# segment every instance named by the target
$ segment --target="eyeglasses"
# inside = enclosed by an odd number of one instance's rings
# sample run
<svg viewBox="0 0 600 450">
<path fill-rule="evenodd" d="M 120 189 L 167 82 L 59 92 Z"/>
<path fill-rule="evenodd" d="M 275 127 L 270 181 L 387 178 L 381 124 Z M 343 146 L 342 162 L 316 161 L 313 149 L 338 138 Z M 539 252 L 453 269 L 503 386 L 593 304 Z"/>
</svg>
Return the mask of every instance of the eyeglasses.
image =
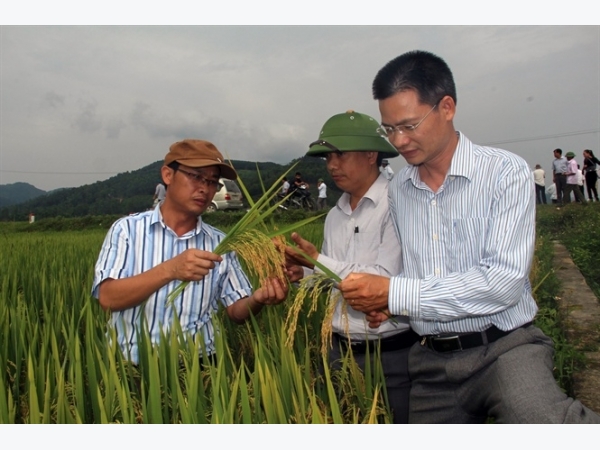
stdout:
<svg viewBox="0 0 600 450">
<path fill-rule="evenodd" d="M 415 131 L 420 125 L 428 116 L 438 105 L 441 100 L 441 98 L 427 113 L 417 124 L 413 125 L 394 125 L 396 126 L 388 125 L 381 125 L 381 128 L 387 137 L 390 137 L 396 132 L 401 135 L 407 135 Z"/>
<path fill-rule="evenodd" d="M 178 167 L 173 169 L 176 171 L 179 171 L 187 176 L 190 180 L 196 184 L 202 185 L 210 189 L 219 190 L 224 186 L 221 182 L 213 180 L 207 178 L 201 174 L 187 171 Z"/>
</svg>

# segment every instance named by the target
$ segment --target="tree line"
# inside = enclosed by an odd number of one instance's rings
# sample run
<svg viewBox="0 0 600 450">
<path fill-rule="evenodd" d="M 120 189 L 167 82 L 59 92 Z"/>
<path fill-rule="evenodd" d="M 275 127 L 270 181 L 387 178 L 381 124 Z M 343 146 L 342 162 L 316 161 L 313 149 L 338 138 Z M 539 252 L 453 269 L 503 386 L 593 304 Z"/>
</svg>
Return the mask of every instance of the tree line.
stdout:
<svg viewBox="0 0 600 450">
<path fill-rule="evenodd" d="M 146 210 L 151 207 L 153 194 L 157 183 L 161 181 L 160 172 L 162 161 L 158 161 L 137 170 L 122 173 L 108 179 L 79 187 L 58 190 L 15 205 L 8 206 L 0 209 L 0 221 L 23 221 L 28 219 L 30 212 L 38 218 L 59 217 L 77 217 L 91 215 L 105 215 L 112 214 L 123 215 Z M 341 194 L 328 175 L 324 160 L 320 158 L 302 157 L 284 165 L 269 162 L 231 161 L 254 201 L 262 195 L 261 179 L 264 186 L 268 188 L 286 171 L 295 163 L 298 163 L 287 175 L 288 180 L 292 179 L 296 171 L 301 172 L 304 180 L 310 184 L 310 191 L 315 199 L 317 195 L 317 179 L 323 178 L 328 187 L 328 203 L 333 206 Z"/>
</svg>

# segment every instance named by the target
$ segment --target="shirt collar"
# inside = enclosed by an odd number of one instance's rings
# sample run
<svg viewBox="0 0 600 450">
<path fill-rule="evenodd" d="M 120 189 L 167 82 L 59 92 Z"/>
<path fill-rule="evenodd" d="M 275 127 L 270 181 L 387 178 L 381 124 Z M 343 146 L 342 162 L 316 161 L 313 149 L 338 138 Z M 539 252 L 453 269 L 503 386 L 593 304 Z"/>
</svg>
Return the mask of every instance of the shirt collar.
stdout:
<svg viewBox="0 0 600 450">
<path fill-rule="evenodd" d="M 379 174 L 379 175 L 367 191 L 359 201 L 357 208 L 365 201 L 370 201 L 375 205 L 382 201 L 387 201 L 387 195 L 385 192 L 388 185 L 388 181 L 383 174 Z M 350 204 L 350 196 L 348 193 L 344 192 L 337 203 L 338 207 L 349 214 L 351 213 Z"/>
<path fill-rule="evenodd" d="M 211 227 L 206 224 L 202 219 L 202 216 L 198 216 L 196 227 L 178 238 L 185 238 L 197 235 L 201 233 L 206 233 L 209 237 L 213 237 L 213 233 Z M 173 232 L 164 222 L 161 210 L 160 209 L 160 203 L 154 209 L 151 216 L 151 225 L 150 229 L 152 230 L 155 225 L 159 223 L 162 228 L 170 230 Z"/>
</svg>

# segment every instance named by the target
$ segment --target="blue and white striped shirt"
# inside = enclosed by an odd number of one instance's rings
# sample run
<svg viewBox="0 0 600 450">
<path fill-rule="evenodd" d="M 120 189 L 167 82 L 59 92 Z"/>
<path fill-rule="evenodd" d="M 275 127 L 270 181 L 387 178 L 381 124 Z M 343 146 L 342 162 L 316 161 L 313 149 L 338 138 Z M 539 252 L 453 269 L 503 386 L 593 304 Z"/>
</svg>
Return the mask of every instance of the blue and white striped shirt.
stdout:
<svg viewBox="0 0 600 450">
<path fill-rule="evenodd" d="M 533 256 L 535 240 L 535 194 L 532 174 L 523 159 L 507 151 L 473 144 L 459 132 L 459 142 L 446 178 L 436 194 L 420 179 L 417 167 L 409 165 L 394 177 L 389 186 L 390 212 L 401 241 L 403 260 L 403 273 L 391 279 L 388 301 L 391 313 L 410 316 L 412 329 L 422 335 L 481 331 L 493 325 L 507 332 L 532 320 L 537 311 L 528 277 Z"/>
<path fill-rule="evenodd" d="M 169 283 L 150 296 L 146 302 L 133 308 L 112 312 L 111 323 L 116 329 L 119 344 L 124 354 L 134 363 L 138 363 L 137 333 L 141 332 L 142 314 L 147 322 L 151 342 L 158 343 L 161 332 L 167 333 L 175 313 L 184 332 L 189 332 L 192 336 L 201 331 L 208 353 L 214 353 L 214 328 L 210 318 L 218 309 L 220 301 L 226 307 L 242 298 L 251 295 L 251 286 L 235 255 L 229 252 L 223 256 L 223 260 L 200 281 L 190 283 L 170 307 L 166 305 L 166 298 L 182 281 L 176 280 Z M 98 299 L 99 283 L 109 278 L 118 279 L 127 278 L 144 272 L 190 248 L 213 251 L 224 236 L 222 232 L 198 219 L 197 227 L 180 237 L 164 223 L 159 205 L 153 210 L 136 214 L 120 219 L 113 224 L 106 237 L 95 267 L 95 275 L 91 294 Z"/>
</svg>

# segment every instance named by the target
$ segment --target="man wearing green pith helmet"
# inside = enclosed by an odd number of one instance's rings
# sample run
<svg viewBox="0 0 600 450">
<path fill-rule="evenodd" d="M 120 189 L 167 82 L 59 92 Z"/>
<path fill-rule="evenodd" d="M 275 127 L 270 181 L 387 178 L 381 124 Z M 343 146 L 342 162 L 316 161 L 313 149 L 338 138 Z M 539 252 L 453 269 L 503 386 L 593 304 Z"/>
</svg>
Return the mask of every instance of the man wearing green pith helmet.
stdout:
<svg viewBox="0 0 600 450">
<path fill-rule="evenodd" d="M 387 201 L 388 181 L 378 170 L 383 158 L 392 158 L 398 156 L 398 152 L 385 138 L 377 121 L 370 116 L 353 111 L 332 116 L 323 126 L 317 140 L 310 144 L 307 155 L 325 158 L 328 172 L 337 186 L 344 191 L 334 208 L 328 213 L 325 223 L 324 239 L 321 251 L 296 233 L 291 237 L 302 251 L 343 278 L 352 272 L 362 271 L 390 277 L 401 272 L 401 248 L 391 222 Z M 395 423 L 406 423 L 408 419 L 408 400 L 410 385 L 407 366 L 408 350 L 419 337 L 409 329 L 408 322 L 403 318 L 385 321 L 378 329 L 369 328 L 365 315 L 350 308 L 344 308 L 339 301 L 333 319 L 333 344 L 329 354 L 329 362 L 334 366 L 349 349 L 360 367 L 364 370 L 367 354 L 373 356 L 380 350 L 381 363 L 386 379 L 387 395 Z M 312 270 L 314 266 L 289 246 L 286 251 L 289 260 L 288 275 L 293 282 L 299 279 L 304 275 L 300 265 Z"/>
</svg>

